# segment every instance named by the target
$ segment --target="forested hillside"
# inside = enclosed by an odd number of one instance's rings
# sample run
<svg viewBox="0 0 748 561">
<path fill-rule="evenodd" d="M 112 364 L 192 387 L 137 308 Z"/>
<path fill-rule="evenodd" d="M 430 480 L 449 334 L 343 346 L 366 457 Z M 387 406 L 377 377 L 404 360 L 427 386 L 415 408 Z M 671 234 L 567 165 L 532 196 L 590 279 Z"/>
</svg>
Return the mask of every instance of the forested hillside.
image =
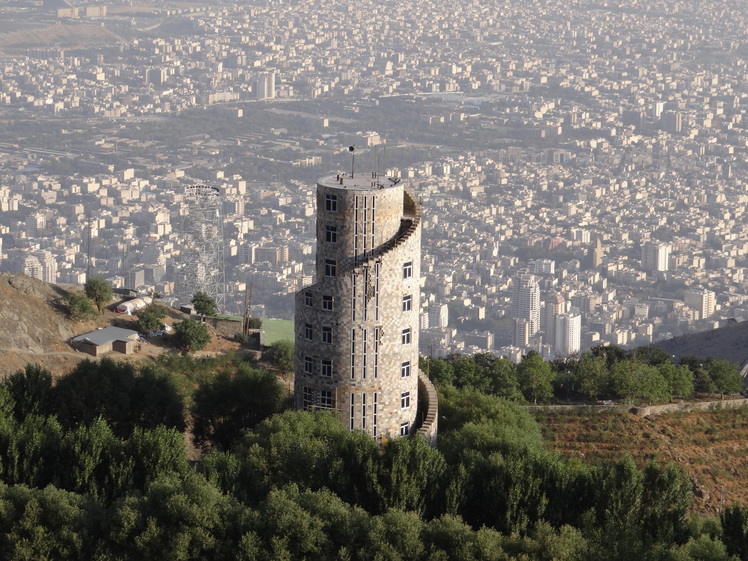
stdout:
<svg viewBox="0 0 748 561">
<path fill-rule="evenodd" d="M 491 393 L 515 391 L 514 400 L 527 400 L 518 366 L 519 392 L 497 382 L 487 390 L 475 387 L 488 371 L 502 367 L 484 357 L 453 357 L 443 363 L 440 381 L 440 432 L 438 449 L 416 436 L 379 443 L 362 433 L 347 431 L 333 412 L 290 412 L 285 387 L 259 365 L 236 356 L 208 359 L 166 356 L 141 369 L 111 361 L 83 362 L 55 385 L 44 368 L 29 366 L 0 385 L 0 546 L 3 559 L 210 559 L 387 559 L 668 560 L 748 558 L 748 509 L 735 505 L 712 519 L 690 514 L 694 491 L 689 477 L 675 464 L 650 463 L 639 466 L 630 458 L 591 464 L 550 451 L 534 418 L 521 406 Z M 204 453 L 200 462 L 188 463 L 182 430 L 192 428 Z M 465 383 L 460 371 L 470 361 L 484 365 L 473 369 L 475 383 Z"/>
</svg>

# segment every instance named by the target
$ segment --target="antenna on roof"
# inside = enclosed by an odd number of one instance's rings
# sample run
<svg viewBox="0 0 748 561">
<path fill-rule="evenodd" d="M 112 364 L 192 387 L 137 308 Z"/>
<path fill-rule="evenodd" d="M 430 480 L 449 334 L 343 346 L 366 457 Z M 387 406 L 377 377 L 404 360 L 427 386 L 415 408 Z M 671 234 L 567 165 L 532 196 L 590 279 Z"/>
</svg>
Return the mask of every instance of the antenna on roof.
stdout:
<svg viewBox="0 0 748 561">
<path fill-rule="evenodd" d="M 348 150 L 351 154 L 352 158 L 351 167 L 351 178 L 355 177 L 354 176 L 355 158 L 355 148 L 352 144 L 351 146 L 349 146 Z"/>
<path fill-rule="evenodd" d="M 379 170 L 378 165 L 379 165 L 378 150 L 378 145 L 375 145 L 374 148 L 375 163 L 373 176 L 376 180 L 377 179 L 379 174 Z"/>
</svg>

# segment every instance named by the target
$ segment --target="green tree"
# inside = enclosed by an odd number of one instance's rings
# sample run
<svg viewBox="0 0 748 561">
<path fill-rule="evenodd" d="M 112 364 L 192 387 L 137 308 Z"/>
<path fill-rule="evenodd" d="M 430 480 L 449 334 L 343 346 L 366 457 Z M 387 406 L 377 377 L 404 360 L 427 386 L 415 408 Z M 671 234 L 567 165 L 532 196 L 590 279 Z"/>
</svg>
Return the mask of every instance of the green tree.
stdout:
<svg viewBox="0 0 748 561">
<path fill-rule="evenodd" d="M 8 389 L 14 405 L 13 411 L 16 419 L 20 422 L 27 416 L 32 414 L 47 415 L 48 411 L 52 389 L 52 376 L 50 372 L 38 364 L 28 364 L 24 369 L 13 374 L 3 383 Z"/>
<path fill-rule="evenodd" d="M 577 362 L 574 373 L 575 390 L 593 400 L 597 400 L 600 395 L 606 393 L 608 382 L 608 369 L 606 360 L 601 356 L 594 358 L 587 353 Z"/>
<path fill-rule="evenodd" d="M 437 387 L 441 387 L 454 384 L 454 368 L 450 363 L 443 359 L 429 357 L 421 367 L 422 371 L 427 372 L 430 379 Z"/>
<path fill-rule="evenodd" d="M 624 360 L 613 365 L 611 369 L 611 390 L 621 398 L 629 402 L 639 399 L 647 400 L 651 403 L 667 401 L 670 395 L 667 382 L 656 367 L 630 360 Z"/>
<path fill-rule="evenodd" d="M 644 468 L 641 520 L 641 526 L 647 543 L 651 545 L 655 543 L 670 544 L 683 542 L 687 536 L 687 516 L 693 499 L 692 483 L 687 475 L 675 464 L 671 464 L 663 468 L 651 462 Z"/>
<path fill-rule="evenodd" d="M 285 373 L 289 373 L 293 371 L 294 367 L 294 346 L 292 342 L 287 340 L 282 340 L 272 343 L 268 349 L 264 354 L 264 358 L 275 367 Z"/>
<path fill-rule="evenodd" d="M 0 473 L 4 482 L 11 484 L 23 484 L 35 487 L 43 487 L 50 484 L 54 481 L 60 453 L 60 444 L 63 434 L 62 428 L 54 417 L 40 416 L 32 414 L 28 416 L 14 426 L 7 427 L 0 437 Z"/>
<path fill-rule="evenodd" d="M 550 400 L 553 396 L 553 390 L 552 383 L 554 375 L 549 364 L 535 351 L 530 351 L 523 359 L 517 367 L 517 378 L 522 392 L 525 398 L 535 404 L 539 401 L 544 402 Z"/>
<path fill-rule="evenodd" d="M 670 394 L 674 397 L 681 397 L 686 398 L 691 396 L 694 391 L 694 373 L 686 366 L 677 366 L 671 362 L 663 362 L 658 368 L 661 374 L 667 383 Z"/>
<path fill-rule="evenodd" d="M 141 310 L 137 312 L 138 318 L 137 325 L 139 330 L 143 332 L 159 330 L 162 325 L 162 321 L 168 314 L 168 310 L 166 306 L 157 302 L 153 302 Z"/>
<path fill-rule="evenodd" d="M 213 316 L 219 311 L 215 300 L 203 291 L 198 291 L 193 296 L 191 302 L 193 305 L 196 312 L 203 316 Z"/>
<path fill-rule="evenodd" d="M 723 541 L 729 554 L 737 557 L 742 561 L 748 560 L 748 508 L 735 504 L 724 510 L 720 516 L 723 534 Z"/>
<path fill-rule="evenodd" d="M 93 515 L 93 509 L 87 505 L 84 497 L 49 486 L 43 489 L 30 489 L 24 486 L 16 486 L 8 487 L 0 483 L 0 544 L 2 548 L 2 559 L 10 561 L 33 560 L 57 560 L 92 559 L 91 551 L 86 548 L 93 544 L 87 526 Z"/>
<path fill-rule="evenodd" d="M 644 547 L 640 525 L 640 521 L 644 489 L 643 475 L 630 456 L 626 457 L 612 465 L 598 468 L 591 490 L 594 494 L 594 520 L 587 520 L 588 531 L 597 547 L 597 558 L 608 559 L 619 561 L 627 561 L 631 559 L 642 559 Z"/>
<path fill-rule="evenodd" d="M 129 496 L 115 504 L 105 527 L 107 531 L 104 559 L 119 559 L 126 561 L 153 559 L 167 559 L 175 561 L 187 561 L 199 559 L 238 559 L 236 543 L 241 533 L 237 536 L 232 519 L 247 517 L 243 512 L 232 509 L 232 501 L 198 475 L 186 473 L 180 477 L 162 477 L 149 485 L 146 492 Z"/>
<path fill-rule="evenodd" d="M 168 376 L 146 369 L 139 375 L 132 365 L 105 358 L 97 362 L 87 360 L 80 363 L 67 375 L 61 378 L 52 391 L 52 410 L 58 417 L 63 427 L 72 428 L 80 424 L 88 425 L 98 417 L 106 419 L 114 433 L 124 439 L 138 426 L 149 428 L 164 425 L 184 430 L 183 405 L 182 398 Z"/>
<path fill-rule="evenodd" d="M 629 354 L 631 359 L 653 366 L 659 366 L 663 364 L 671 362 L 671 356 L 663 350 L 652 346 L 646 346 L 633 349 Z"/>
<path fill-rule="evenodd" d="M 245 431 L 254 427 L 261 421 L 282 409 L 286 391 L 274 375 L 268 371 L 252 369 L 247 363 L 238 366 L 235 371 L 223 371 L 208 382 L 201 384 L 194 393 L 192 410 L 193 424 L 193 434 L 196 445 L 203 448 L 214 446 L 219 449 L 228 450 L 235 441 L 241 438 Z"/>
<path fill-rule="evenodd" d="M 718 360 L 708 359 L 706 365 L 709 375 L 722 398 L 726 394 L 736 394 L 740 392 L 743 386 L 743 381 L 740 375 L 738 366 L 726 360 Z"/>
<path fill-rule="evenodd" d="M 201 350 L 210 342 L 211 338 L 206 325 L 197 321 L 189 319 L 176 323 L 174 327 L 174 337 L 177 346 L 189 352 Z"/>
<path fill-rule="evenodd" d="M 91 300 L 83 294 L 79 293 L 70 293 L 63 297 L 63 304 L 67 307 L 70 318 L 74 321 L 81 321 L 90 320 L 96 318 L 97 312 Z"/>
<path fill-rule="evenodd" d="M 384 508 L 415 512 L 424 517 L 431 517 L 443 511 L 444 479 L 446 464 L 441 453 L 429 446 L 425 439 L 417 437 L 396 439 L 388 442 L 384 449 L 381 466 L 380 482 L 384 493 Z"/>
<path fill-rule="evenodd" d="M 96 277 L 94 278 L 88 279 L 84 285 L 84 293 L 96 306 L 100 314 L 103 313 L 102 308 L 106 306 L 111 301 L 113 296 L 113 292 L 111 284 L 107 283 L 104 279 Z"/>
<path fill-rule="evenodd" d="M 81 425 L 68 432 L 63 438 L 61 446 L 61 465 L 65 468 L 59 470 L 59 487 L 70 491 L 95 497 L 100 501 L 109 502 L 115 492 L 120 486 L 117 480 L 117 464 L 122 462 L 121 456 L 122 446 L 120 441 L 114 434 L 106 421 L 100 416 L 89 425 Z"/>
<path fill-rule="evenodd" d="M 501 398 L 520 403 L 525 403 L 516 374 L 516 369 L 510 360 L 502 357 L 493 361 L 488 370 L 487 374 L 490 379 L 490 392 L 494 395 Z"/>
</svg>

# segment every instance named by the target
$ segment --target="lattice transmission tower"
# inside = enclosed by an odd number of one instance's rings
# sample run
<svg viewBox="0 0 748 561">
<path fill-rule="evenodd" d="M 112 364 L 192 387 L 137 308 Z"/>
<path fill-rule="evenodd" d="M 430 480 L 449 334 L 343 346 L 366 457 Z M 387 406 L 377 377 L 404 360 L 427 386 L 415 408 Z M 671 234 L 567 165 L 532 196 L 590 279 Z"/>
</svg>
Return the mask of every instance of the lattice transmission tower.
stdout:
<svg viewBox="0 0 748 561">
<path fill-rule="evenodd" d="M 183 218 L 181 230 L 182 247 L 176 273 L 176 293 L 180 305 L 189 304 L 196 292 L 202 291 L 214 299 L 220 311 L 225 311 L 225 294 L 224 237 L 223 233 L 222 198 L 219 188 L 203 185 L 187 186 L 186 197 L 188 205 L 187 213 Z"/>
</svg>

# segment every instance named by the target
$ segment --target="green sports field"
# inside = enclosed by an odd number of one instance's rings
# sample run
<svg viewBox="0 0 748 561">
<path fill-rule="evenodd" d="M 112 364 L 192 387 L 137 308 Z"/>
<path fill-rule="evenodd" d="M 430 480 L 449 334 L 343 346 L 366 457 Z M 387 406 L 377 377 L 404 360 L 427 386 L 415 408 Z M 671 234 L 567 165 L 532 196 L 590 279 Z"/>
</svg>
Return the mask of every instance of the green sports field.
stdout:
<svg viewBox="0 0 748 561">
<path fill-rule="evenodd" d="M 270 345 L 275 342 L 282 340 L 294 341 L 294 322 L 291 320 L 267 319 L 263 319 L 264 345 Z"/>
</svg>

